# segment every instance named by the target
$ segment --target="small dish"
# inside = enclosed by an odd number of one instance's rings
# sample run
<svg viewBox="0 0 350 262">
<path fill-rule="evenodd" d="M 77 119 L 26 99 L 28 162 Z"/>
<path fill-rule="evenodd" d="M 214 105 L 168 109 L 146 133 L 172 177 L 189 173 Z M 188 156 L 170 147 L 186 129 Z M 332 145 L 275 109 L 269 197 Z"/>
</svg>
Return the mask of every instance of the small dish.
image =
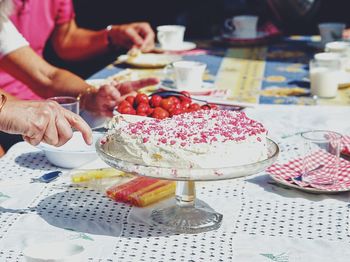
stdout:
<svg viewBox="0 0 350 262">
<path fill-rule="evenodd" d="M 181 60 L 181 56 L 177 55 L 159 54 L 153 54 L 149 53 L 151 54 L 141 54 L 135 57 L 127 55 L 122 55 L 118 57 L 117 62 L 120 63 L 125 63 L 129 65 L 134 67 L 145 68 L 161 68 L 173 62 Z"/>
<path fill-rule="evenodd" d="M 287 187 L 293 188 L 306 192 L 316 194 L 335 194 L 339 193 L 346 192 L 350 191 L 350 187 L 348 188 L 337 190 L 328 190 L 315 188 L 309 187 L 301 187 L 291 182 L 290 183 L 287 181 L 270 174 L 268 175 L 277 183 Z"/>
<path fill-rule="evenodd" d="M 181 90 L 176 87 L 174 82 L 172 81 L 165 81 L 161 83 L 159 87 L 160 90 L 173 91 L 186 91 L 190 93 L 192 95 L 205 95 L 209 93 L 214 90 L 215 90 L 215 86 L 214 83 L 210 82 L 203 82 L 201 89 L 195 90 L 186 90 L 188 89 Z"/>
<path fill-rule="evenodd" d="M 160 44 L 157 44 L 156 47 L 157 50 L 164 51 L 176 52 L 187 51 L 195 49 L 198 46 L 193 42 L 186 42 L 186 41 L 181 44 L 175 47 L 167 48 L 162 48 Z"/>
<path fill-rule="evenodd" d="M 98 133 L 93 133 L 93 142 L 91 145 L 87 145 L 84 141 L 80 132 L 74 132 L 72 137 L 67 143 L 60 147 L 55 147 L 44 143 L 40 143 L 37 147 L 42 150 L 43 150 L 49 162 L 56 166 L 69 169 L 78 167 L 91 161 L 96 159 L 97 157 L 96 151 L 94 146 L 95 142 L 104 134 Z"/>
<path fill-rule="evenodd" d="M 84 251 L 84 247 L 79 245 L 74 244 L 65 242 L 53 242 L 51 243 L 47 243 L 35 244 L 31 246 L 26 247 L 23 251 L 24 256 L 28 262 L 73 262 L 84 261 L 82 256 Z"/>
</svg>

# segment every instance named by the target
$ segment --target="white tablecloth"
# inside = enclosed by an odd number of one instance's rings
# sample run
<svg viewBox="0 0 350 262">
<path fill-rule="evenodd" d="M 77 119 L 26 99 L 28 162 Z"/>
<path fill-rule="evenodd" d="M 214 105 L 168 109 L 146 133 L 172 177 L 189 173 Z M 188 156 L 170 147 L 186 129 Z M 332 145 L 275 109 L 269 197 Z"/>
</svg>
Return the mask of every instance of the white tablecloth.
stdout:
<svg viewBox="0 0 350 262">
<path fill-rule="evenodd" d="M 0 161 L 0 261 L 24 261 L 22 250 L 29 245 L 42 242 L 69 241 L 83 245 L 85 249 L 85 261 L 280 261 L 348 261 L 350 257 L 349 206 L 349 193 L 334 195 L 314 195 L 301 192 L 294 189 L 287 189 L 268 183 L 272 181 L 265 172 L 250 177 L 227 181 L 197 183 L 197 197 L 224 215 L 223 224 L 218 230 L 193 235 L 175 234 L 149 224 L 149 215 L 152 208 L 131 208 L 127 205 L 113 202 L 97 191 L 72 187 L 69 183 L 68 170 L 56 181 L 48 184 L 30 183 L 30 178 L 37 177 L 48 171 L 59 170 L 48 163 L 43 153 L 27 144 L 19 142 Z M 279 143 L 283 143 L 282 136 L 305 130 L 318 129 L 327 129 L 350 134 L 350 107 L 316 107 L 261 106 L 247 111 L 249 115 L 263 122 L 269 130 L 269 135 Z"/>
</svg>

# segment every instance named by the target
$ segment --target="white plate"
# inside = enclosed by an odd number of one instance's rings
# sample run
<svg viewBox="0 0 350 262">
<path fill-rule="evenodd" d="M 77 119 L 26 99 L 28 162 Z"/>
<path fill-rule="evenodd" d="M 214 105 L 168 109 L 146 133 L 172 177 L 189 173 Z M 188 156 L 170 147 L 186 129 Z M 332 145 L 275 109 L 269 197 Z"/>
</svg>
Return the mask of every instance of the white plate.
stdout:
<svg viewBox="0 0 350 262">
<path fill-rule="evenodd" d="M 335 194 L 339 193 L 346 192 L 350 191 L 350 188 L 341 190 L 331 191 L 319 189 L 313 188 L 304 188 L 299 186 L 295 184 L 290 184 L 286 182 L 283 180 L 279 179 L 274 176 L 269 174 L 270 177 L 276 182 L 286 187 L 294 188 L 305 192 L 316 194 Z"/>
<path fill-rule="evenodd" d="M 214 83 L 210 82 L 203 82 L 201 89 L 195 90 L 180 89 L 176 88 L 175 84 L 173 83 L 162 83 L 159 85 L 159 89 L 170 91 L 186 91 L 190 93 L 192 95 L 202 95 L 214 90 L 215 88 L 215 87 Z"/>
<path fill-rule="evenodd" d="M 167 48 L 162 48 L 160 44 L 157 44 L 156 49 L 158 49 L 164 51 L 186 51 L 191 50 L 196 48 L 196 44 L 192 42 L 183 42 L 183 43 L 175 47 Z"/>
<path fill-rule="evenodd" d="M 132 57 L 128 55 L 122 55 L 118 57 L 117 62 L 122 62 L 135 67 L 144 68 L 157 68 L 164 67 L 169 64 L 173 62 L 178 61 L 182 59 L 182 57 L 178 55 L 158 54 L 141 54 L 135 57 Z"/>
</svg>

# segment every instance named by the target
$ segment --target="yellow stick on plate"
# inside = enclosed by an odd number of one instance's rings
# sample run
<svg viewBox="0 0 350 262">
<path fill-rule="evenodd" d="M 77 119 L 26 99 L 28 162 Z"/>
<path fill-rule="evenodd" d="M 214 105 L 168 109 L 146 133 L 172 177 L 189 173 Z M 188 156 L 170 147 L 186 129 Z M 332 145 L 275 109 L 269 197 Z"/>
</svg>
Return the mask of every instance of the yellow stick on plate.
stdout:
<svg viewBox="0 0 350 262">
<path fill-rule="evenodd" d="M 161 200 L 174 194 L 175 192 L 176 187 L 176 183 L 174 182 L 167 182 L 166 184 L 156 189 L 136 197 L 134 195 L 133 204 L 134 204 L 138 206 L 143 207 L 151 204 Z"/>
<path fill-rule="evenodd" d="M 85 170 L 77 170 L 77 173 L 74 173 L 71 177 L 72 182 L 75 183 L 79 183 L 86 182 L 92 180 L 115 177 L 125 176 L 128 175 L 124 172 L 111 168 L 101 168 L 103 169 Z"/>
</svg>

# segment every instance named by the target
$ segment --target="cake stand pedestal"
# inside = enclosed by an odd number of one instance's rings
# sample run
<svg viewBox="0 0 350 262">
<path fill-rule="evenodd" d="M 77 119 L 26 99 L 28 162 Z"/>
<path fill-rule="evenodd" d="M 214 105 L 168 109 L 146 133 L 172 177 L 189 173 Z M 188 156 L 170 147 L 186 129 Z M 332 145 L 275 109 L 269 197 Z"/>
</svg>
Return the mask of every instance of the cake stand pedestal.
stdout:
<svg viewBox="0 0 350 262">
<path fill-rule="evenodd" d="M 176 205 L 171 206 L 163 209 L 154 210 L 151 216 L 154 221 L 168 228 L 177 232 L 196 233 L 216 229 L 220 227 L 223 215 L 212 210 L 207 206 L 201 205 L 200 202 L 196 202 L 195 185 L 195 181 L 177 181 L 176 190 Z"/>
</svg>

